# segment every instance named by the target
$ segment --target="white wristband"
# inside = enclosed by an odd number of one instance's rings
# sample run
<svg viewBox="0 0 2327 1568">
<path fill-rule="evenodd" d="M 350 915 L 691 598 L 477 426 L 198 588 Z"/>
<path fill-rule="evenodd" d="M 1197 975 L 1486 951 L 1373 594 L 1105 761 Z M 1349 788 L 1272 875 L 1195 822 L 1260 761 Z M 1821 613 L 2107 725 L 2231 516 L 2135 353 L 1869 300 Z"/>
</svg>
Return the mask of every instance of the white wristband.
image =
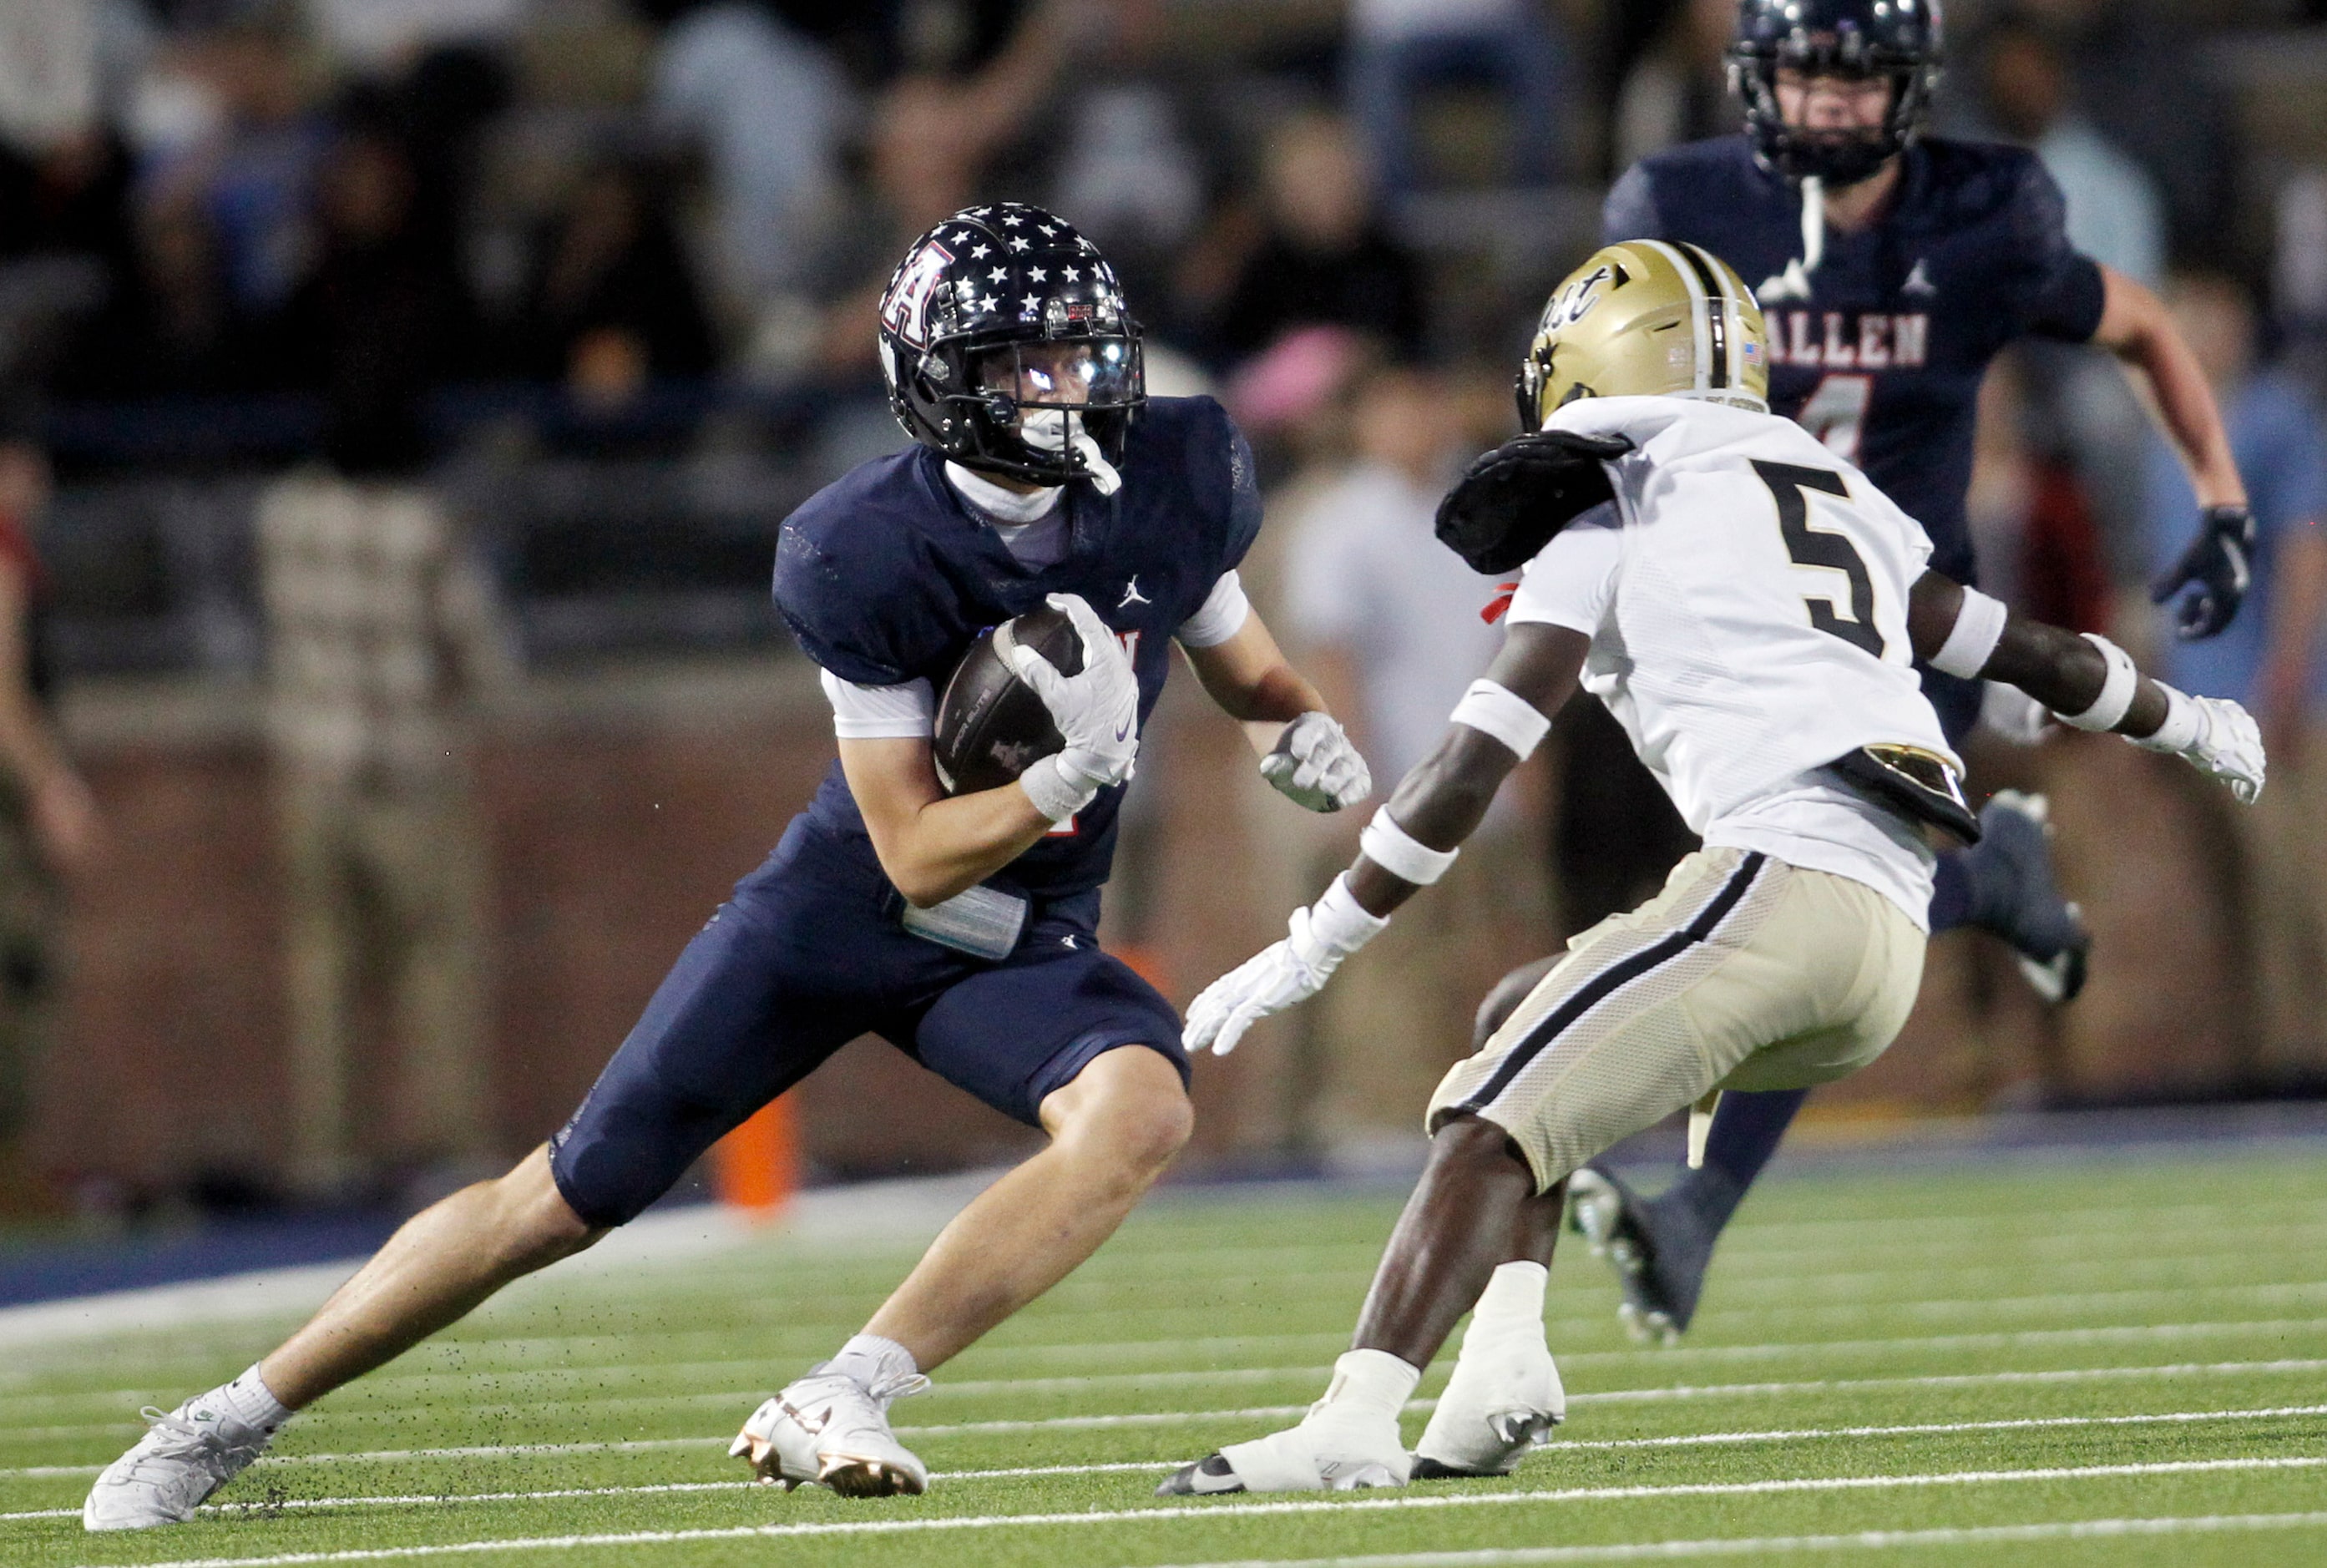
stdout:
<svg viewBox="0 0 2327 1568">
<path fill-rule="evenodd" d="M 1041 759 L 1023 771 L 1017 782 L 1039 813 L 1055 824 L 1088 807 L 1098 792 L 1098 784 L 1078 772 L 1065 769 L 1057 754 Z"/>
<path fill-rule="evenodd" d="M 2087 632 L 2082 635 L 2101 652 L 2107 668 L 2102 691 L 2088 707 L 2075 714 L 2055 711 L 2055 716 L 2072 727 L 2093 732 L 2113 731 L 2132 705 L 2140 677 L 2127 652 L 2098 633 Z"/>
<path fill-rule="evenodd" d="M 1360 835 L 1360 849 L 1369 859 L 1402 880 L 1418 885 L 1428 885 L 1437 881 L 1456 859 L 1459 850 L 1435 850 L 1408 835 L 1390 816 L 1387 805 L 1378 810 Z"/>
<path fill-rule="evenodd" d="M 1523 761 L 1533 753 L 1551 727 L 1552 721 L 1531 704 L 1493 680 L 1482 678 L 1473 682 L 1451 714 L 1451 722 L 1471 727 L 1501 742 Z"/>
<path fill-rule="evenodd" d="M 2135 745 L 2160 752 L 2182 753 L 2200 742 L 2205 728 L 2205 716 L 2199 705 L 2185 694 L 2160 681 L 2158 686 L 2167 699 L 2167 716 L 2151 735 L 2125 737 Z"/>
<path fill-rule="evenodd" d="M 1341 873 L 1308 910 L 1307 933 L 1312 939 L 1343 956 L 1356 951 L 1388 926 L 1388 917 L 1373 915 L 1360 904 L 1348 886 L 1348 873 Z"/>
<path fill-rule="evenodd" d="M 1928 660 L 1931 667 L 1945 674 L 1967 679 L 1977 678 L 2002 637 L 2008 615 L 2005 603 L 1969 586 L 1963 589 L 1959 613 L 1943 646 Z"/>
</svg>

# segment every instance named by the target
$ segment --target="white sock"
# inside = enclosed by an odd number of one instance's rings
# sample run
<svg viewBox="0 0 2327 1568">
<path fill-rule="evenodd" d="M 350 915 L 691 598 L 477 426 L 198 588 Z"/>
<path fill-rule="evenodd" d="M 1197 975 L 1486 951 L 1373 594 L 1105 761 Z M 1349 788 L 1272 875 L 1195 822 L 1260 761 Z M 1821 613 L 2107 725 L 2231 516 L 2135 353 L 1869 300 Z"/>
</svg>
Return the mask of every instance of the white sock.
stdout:
<svg viewBox="0 0 2327 1568">
<path fill-rule="evenodd" d="M 189 1402 L 216 1410 L 242 1423 L 271 1435 L 294 1414 L 280 1403 L 262 1380 L 259 1366 L 256 1363 L 237 1378 Z"/>
<path fill-rule="evenodd" d="M 1395 1424 L 1420 1379 L 1422 1370 L 1387 1351 L 1358 1349 L 1338 1358 L 1332 1380 L 1322 1403 L 1351 1412 L 1381 1415 Z"/>
<path fill-rule="evenodd" d="M 1541 1325 L 1548 1277 L 1547 1267 L 1532 1261 L 1512 1261 L 1497 1266 L 1474 1309 L 1475 1324 L 1522 1321 Z"/>
<path fill-rule="evenodd" d="M 919 1369 L 913 1355 L 902 1344 L 881 1336 L 862 1333 L 852 1338 L 822 1370 L 848 1377 L 869 1392 L 886 1383 L 914 1376 Z"/>
</svg>

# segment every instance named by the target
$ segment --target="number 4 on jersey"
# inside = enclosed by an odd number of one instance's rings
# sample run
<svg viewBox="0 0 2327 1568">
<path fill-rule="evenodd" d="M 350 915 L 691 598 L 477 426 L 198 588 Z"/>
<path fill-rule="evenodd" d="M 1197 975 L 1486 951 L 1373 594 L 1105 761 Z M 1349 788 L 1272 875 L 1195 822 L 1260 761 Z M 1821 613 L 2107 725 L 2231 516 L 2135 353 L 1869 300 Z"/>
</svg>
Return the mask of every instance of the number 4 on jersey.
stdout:
<svg viewBox="0 0 2327 1568">
<path fill-rule="evenodd" d="M 1874 623 L 1874 604 L 1872 579 L 1855 546 L 1845 533 L 1810 527 L 1808 491 L 1813 490 L 1842 499 L 1848 506 L 1848 487 L 1838 471 L 1753 459 L 1752 465 L 1775 499 L 1780 531 L 1790 559 L 1799 565 L 1843 572 L 1848 585 L 1849 620 L 1837 615 L 1831 595 L 1803 597 L 1812 627 L 1845 640 L 1880 659 L 1885 656 L 1885 643 Z"/>
<path fill-rule="evenodd" d="M 1862 374 L 1832 373 L 1822 378 L 1796 416 L 1796 421 L 1837 456 L 1855 464 L 1859 462 L 1863 429 L 1872 397 L 1874 377 Z"/>
</svg>

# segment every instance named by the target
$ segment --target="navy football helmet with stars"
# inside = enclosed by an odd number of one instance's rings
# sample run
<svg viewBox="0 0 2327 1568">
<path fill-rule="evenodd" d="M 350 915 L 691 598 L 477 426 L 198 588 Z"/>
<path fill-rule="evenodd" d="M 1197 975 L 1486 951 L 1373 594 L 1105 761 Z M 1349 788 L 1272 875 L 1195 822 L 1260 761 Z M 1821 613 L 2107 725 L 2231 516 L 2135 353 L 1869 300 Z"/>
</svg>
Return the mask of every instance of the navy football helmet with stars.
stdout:
<svg viewBox="0 0 2327 1568">
<path fill-rule="evenodd" d="M 1056 215 L 1029 204 L 1000 203 L 967 208 L 919 238 L 892 276 L 880 304 L 881 358 L 892 412 L 912 438 L 973 470 L 1052 485 L 1089 477 L 1104 495 L 1116 490 L 1126 434 L 1145 401 L 1139 327 L 1128 313 L 1113 270 L 1090 241 Z"/>
<path fill-rule="evenodd" d="M 1939 0 L 1741 0 L 1738 35 L 1729 55 L 1732 88 L 1745 105 L 1747 135 L 1762 162 L 1789 180 L 1817 176 L 1831 186 L 1846 186 L 1864 180 L 1906 146 L 1927 111 L 1940 74 L 1942 32 Z M 1892 92 L 1883 124 L 1873 132 L 1810 131 L 1784 123 L 1775 87 L 1780 68 L 1817 74 L 1887 77 Z"/>
</svg>

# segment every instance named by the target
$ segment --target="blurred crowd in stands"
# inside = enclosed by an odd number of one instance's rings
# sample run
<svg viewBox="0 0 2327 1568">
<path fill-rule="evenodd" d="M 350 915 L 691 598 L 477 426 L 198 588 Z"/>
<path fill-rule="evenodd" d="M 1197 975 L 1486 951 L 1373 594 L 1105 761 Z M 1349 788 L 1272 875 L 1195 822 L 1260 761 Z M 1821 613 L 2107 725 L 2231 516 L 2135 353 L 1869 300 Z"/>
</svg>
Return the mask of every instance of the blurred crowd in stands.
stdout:
<svg viewBox="0 0 2327 1568">
<path fill-rule="evenodd" d="M 866 386 L 873 372 L 868 303 L 906 238 L 973 198 L 1005 194 L 1054 204 L 1108 247 L 1150 331 L 1190 376 L 1230 374 L 1308 325 L 1345 327 L 1396 360 L 1500 365 L 1523 325 L 1532 291 L 1590 239 L 1591 195 L 1610 174 L 1657 146 L 1734 128 L 1722 59 L 1734 8 L 1711 0 L 8 0 L 0 5 L 0 385 L 11 429 L 151 456 L 154 443 L 98 440 L 89 406 L 294 392 L 313 401 L 213 426 L 269 457 L 322 451 L 343 471 L 408 471 L 442 450 L 444 387 L 551 386 L 606 441 L 657 387 L 822 394 Z M 1956 40 L 1940 128 L 2036 145 L 2070 194 L 2071 231 L 2092 254 L 2152 283 L 2179 262 L 2269 274 L 2280 228 L 2322 223 L 2318 177 L 2241 158 L 2237 46 L 2258 27 L 2304 19 L 2294 0 L 2182 6 L 2154 0 L 2036 0 L 1949 7 Z M 2322 266 L 2292 238 L 2276 277 L 2289 320 L 2327 318 Z"/>
</svg>

